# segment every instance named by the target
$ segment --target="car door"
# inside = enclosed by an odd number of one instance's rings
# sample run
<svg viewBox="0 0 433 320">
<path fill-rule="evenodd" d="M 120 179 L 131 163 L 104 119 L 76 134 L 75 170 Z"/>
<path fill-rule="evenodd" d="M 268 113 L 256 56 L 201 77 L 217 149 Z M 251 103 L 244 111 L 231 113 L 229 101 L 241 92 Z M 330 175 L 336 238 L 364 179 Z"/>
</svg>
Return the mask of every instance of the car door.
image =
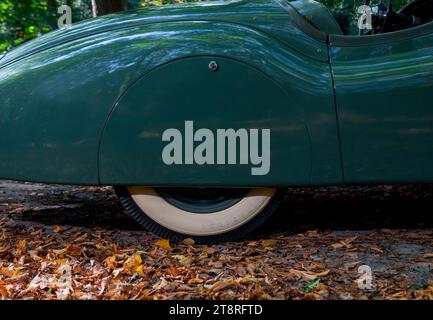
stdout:
<svg viewBox="0 0 433 320">
<path fill-rule="evenodd" d="M 433 22 L 419 27 L 392 33 L 364 37 L 348 36 L 330 36 L 330 60 L 333 76 L 339 125 L 344 174 L 346 183 L 416 182 L 433 181 Z"/>
</svg>

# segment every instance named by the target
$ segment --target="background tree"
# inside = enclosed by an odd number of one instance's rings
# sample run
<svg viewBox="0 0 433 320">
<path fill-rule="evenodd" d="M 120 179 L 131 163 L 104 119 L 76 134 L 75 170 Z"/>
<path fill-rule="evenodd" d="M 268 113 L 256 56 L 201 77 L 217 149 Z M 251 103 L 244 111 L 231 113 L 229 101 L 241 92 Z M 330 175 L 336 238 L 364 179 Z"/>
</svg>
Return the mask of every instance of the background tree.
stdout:
<svg viewBox="0 0 433 320">
<path fill-rule="evenodd" d="M 93 16 L 97 16 L 115 12 L 123 11 L 128 9 L 128 1 L 126 0 L 91 0 Z"/>
</svg>

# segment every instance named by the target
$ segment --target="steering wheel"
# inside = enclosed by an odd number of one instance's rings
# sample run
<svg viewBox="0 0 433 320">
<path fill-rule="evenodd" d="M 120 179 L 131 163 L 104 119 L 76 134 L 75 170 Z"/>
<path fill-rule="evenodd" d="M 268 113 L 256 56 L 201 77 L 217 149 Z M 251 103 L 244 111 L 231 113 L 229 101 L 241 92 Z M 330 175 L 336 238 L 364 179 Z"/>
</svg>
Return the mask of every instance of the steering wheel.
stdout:
<svg viewBox="0 0 433 320">
<path fill-rule="evenodd" d="M 378 6 L 379 13 L 374 13 L 372 18 L 373 22 L 373 29 L 369 31 L 365 31 L 364 29 L 359 29 L 359 35 L 376 34 L 386 32 L 387 28 L 392 24 L 394 15 L 393 8 L 393 0 L 388 0 L 387 6 L 384 5 L 383 0 L 381 1 Z M 370 6 L 372 0 L 366 0 L 365 3 L 366 6 Z"/>
<path fill-rule="evenodd" d="M 380 29 L 380 33 L 384 33 L 391 24 L 392 20 L 393 20 L 392 17 L 394 13 L 393 10 L 393 1 L 395 0 L 389 0 L 387 8 L 386 16 L 381 28 Z"/>
<path fill-rule="evenodd" d="M 384 3 L 384 0 L 381 0 L 372 16 L 372 30 L 367 31 L 360 28 L 359 35 L 366 35 L 386 33 L 401 30 L 407 29 L 416 26 L 421 25 L 432 20 L 433 19 L 427 19 L 413 15 L 401 12 L 394 12 L 394 0 L 388 0 L 387 7 Z M 369 7 L 372 1 L 368 0 L 364 4 Z"/>
</svg>

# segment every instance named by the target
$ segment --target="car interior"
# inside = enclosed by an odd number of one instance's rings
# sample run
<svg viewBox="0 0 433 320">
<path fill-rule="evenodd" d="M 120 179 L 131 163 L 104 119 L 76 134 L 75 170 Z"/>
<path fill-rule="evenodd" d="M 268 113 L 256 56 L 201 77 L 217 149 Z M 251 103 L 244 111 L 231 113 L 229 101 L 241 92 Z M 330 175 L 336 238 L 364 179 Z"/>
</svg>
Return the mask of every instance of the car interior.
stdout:
<svg viewBox="0 0 433 320">
<path fill-rule="evenodd" d="M 376 3 L 370 0 L 366 0 L 365 5 L 370 8 L 371 20 L 371 24 L 370 28 L 364 29 L 359 29 L 359 35 L 363 36 L 381 34 L 413 28 L 433 21 L 433 0 L 416 0 L 411 2 L 407 5 L 399 9 L 394 7 L 394 0 L 382 1 Z M 290 3 L 309 23 L 319 30 L 330 35 L 349 35 L 342 31 L 344 28 L 338 24 L 337 20 L 329 10 L 323 5 L 319 5 L 316 1 L 296 1 Z M 361 13 L 358 15 L 353 23 L 357 23 Z M 367 23 L 367 18 L 365 14 L 363 23 Z"/>
</svg>

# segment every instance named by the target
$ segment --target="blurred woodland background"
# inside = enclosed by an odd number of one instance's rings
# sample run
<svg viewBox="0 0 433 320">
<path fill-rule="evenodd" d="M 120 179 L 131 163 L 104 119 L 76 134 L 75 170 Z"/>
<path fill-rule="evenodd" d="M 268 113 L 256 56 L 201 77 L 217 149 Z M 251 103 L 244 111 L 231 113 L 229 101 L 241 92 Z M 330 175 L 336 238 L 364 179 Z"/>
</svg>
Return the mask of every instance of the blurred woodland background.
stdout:
<svg viewBox="0 0 433 320">
<path fill-rule="evenodd" d="M 0 53 L 9 50 L 18 45 L 26 41 L 57 28 L 57 19 L 59 16 L 56 9 L 61 5 L 66 4 L 72 8 L 73 18 L 73 23 L 96 16 L 114 12 L 151 6 L 190 2 L 197 2 L 203 0 L 0 0 Z M 366 0 L 318 0 L 329 8 L 343 27 L 344 31 L 349 32 L 354 29 L 356 20 L 354 16 L 358 6 L 364 4 Z M 399 8 L 411 0 L 395 0 L 395 7 Z M 377 4 L 377 0 L 372 2 Z"/>
</svg>

